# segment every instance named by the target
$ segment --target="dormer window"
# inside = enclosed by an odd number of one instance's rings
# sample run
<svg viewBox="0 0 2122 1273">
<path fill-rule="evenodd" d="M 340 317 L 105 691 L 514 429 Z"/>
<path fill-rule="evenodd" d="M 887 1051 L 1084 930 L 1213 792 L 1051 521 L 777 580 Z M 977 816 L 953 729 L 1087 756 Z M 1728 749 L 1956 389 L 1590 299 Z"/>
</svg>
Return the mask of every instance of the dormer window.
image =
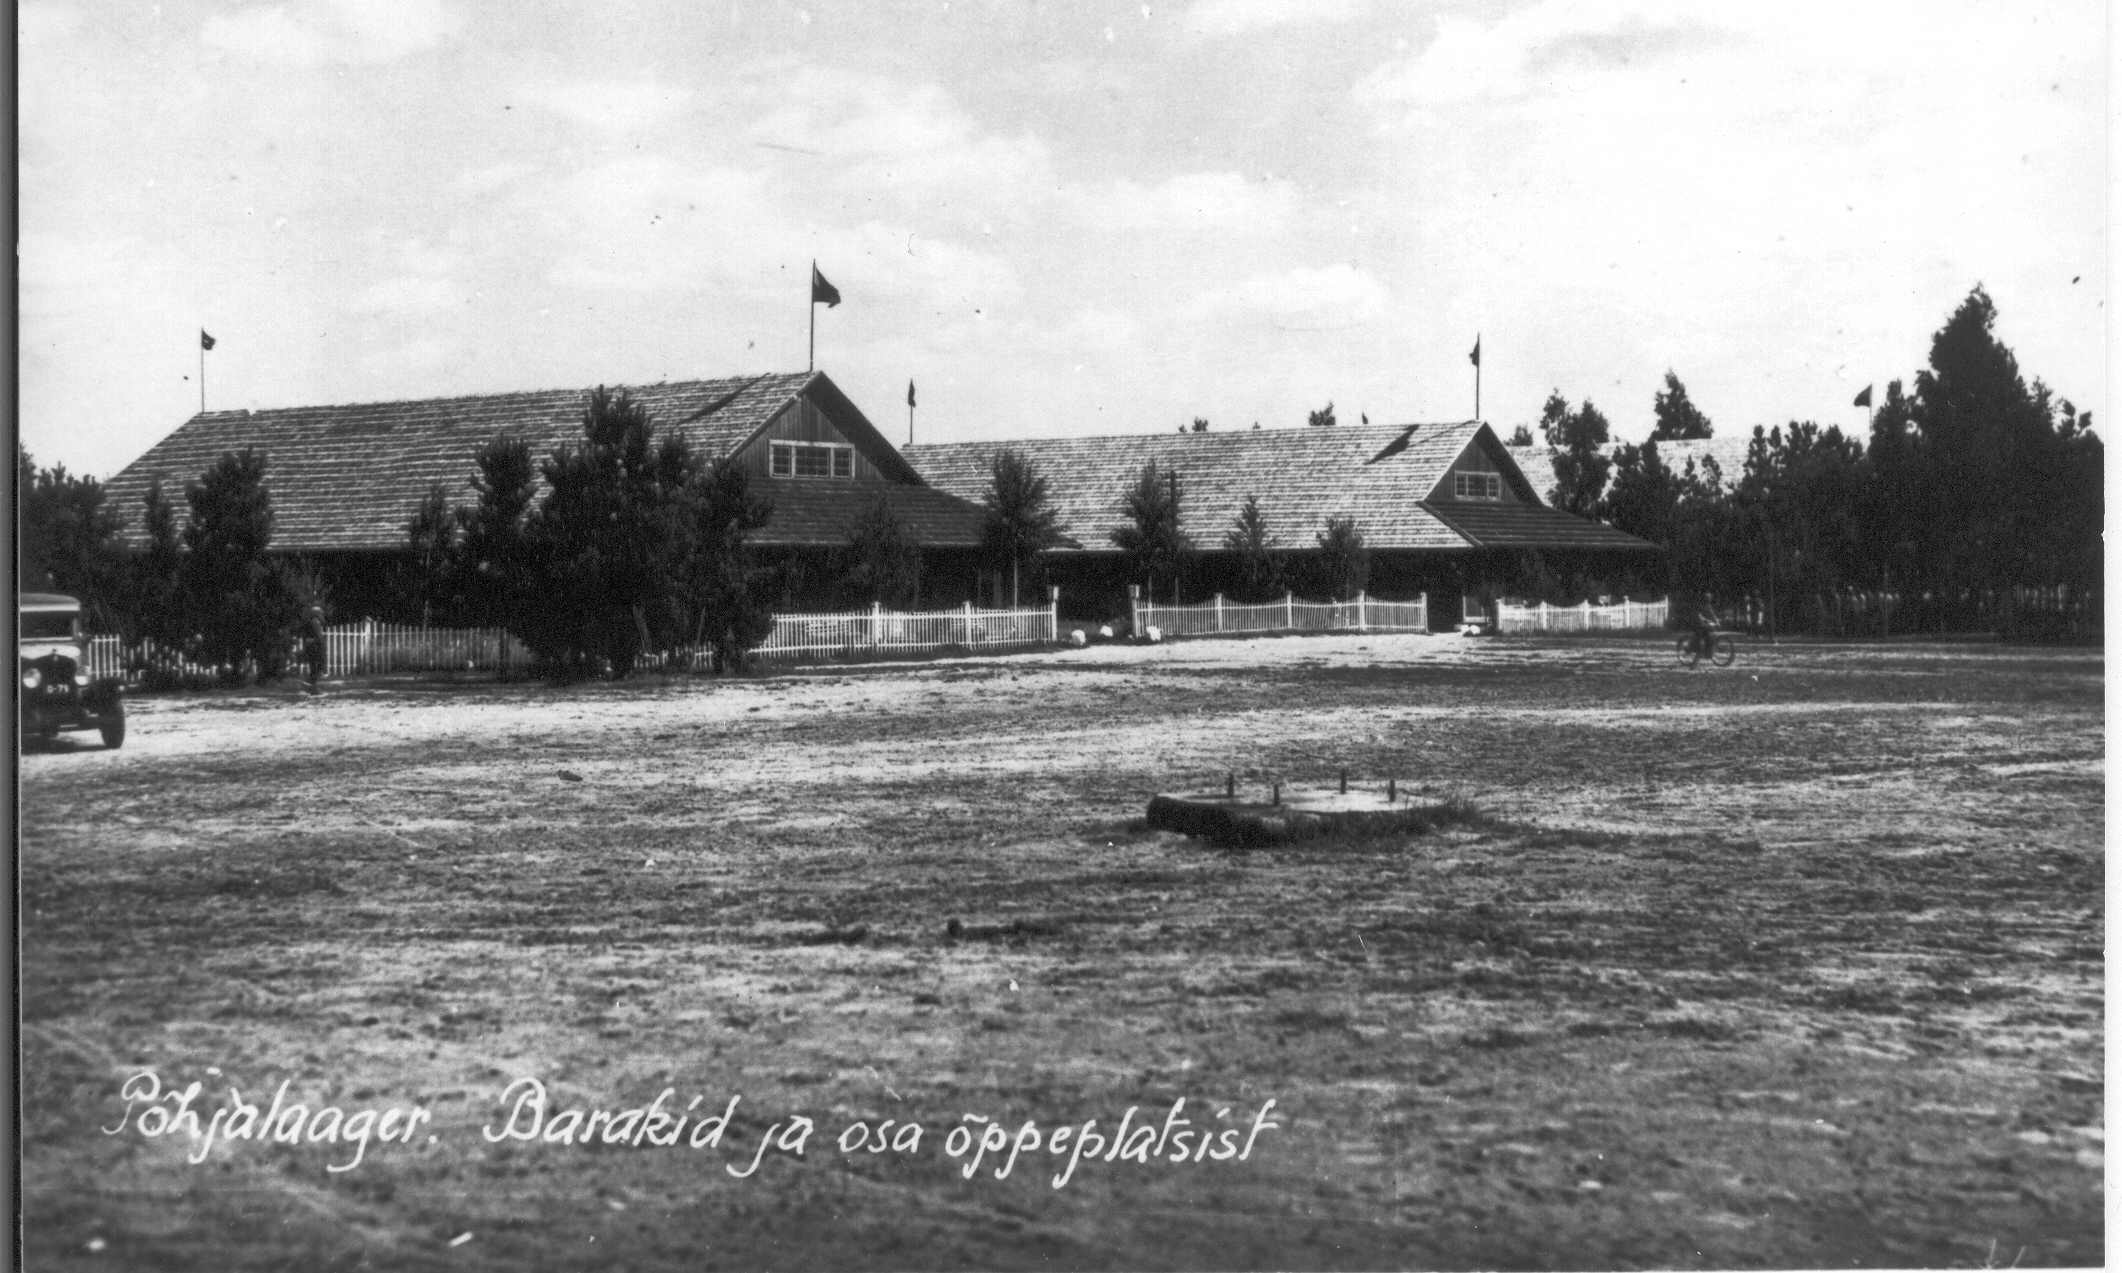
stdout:
<svg viewBox="0 0 2122 1273">
<path fill-rule="evenodd" d="M 854 450 L 851 446 L 825 443 L 776 442 L 771 443 L 770 474 L 776 477 L 851 479 L 854 475 Z"/>
<path fill-rule="evenodd" d="M 1454 496 L 1459 499 L 1499 501 L 1502 497 L 1502 482 L 1500 473 L 1484 472 L 1455 471 L 1454 476 Z"/>
</svg>

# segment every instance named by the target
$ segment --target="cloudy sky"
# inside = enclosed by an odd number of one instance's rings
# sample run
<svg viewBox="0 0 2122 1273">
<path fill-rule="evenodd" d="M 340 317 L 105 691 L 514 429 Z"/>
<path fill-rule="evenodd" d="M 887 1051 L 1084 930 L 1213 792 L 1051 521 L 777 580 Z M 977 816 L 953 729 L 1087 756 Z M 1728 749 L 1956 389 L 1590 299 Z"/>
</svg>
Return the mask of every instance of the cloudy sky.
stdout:
<svg viewBox="0 0 2122 1273">
<path fill-rule="evenodd" d="M 818 362 L 894 440 L 905 437 L 905 382 L 918 381 L 920 440 L 1171 430 L 1199 415 L 1221 428 L 1294 426 L 1330 399 L 1344 420 L 1463 419 L 1474 411 L 1469 347 L 1483 340 L 1482 414 L 1503 426 L 1535 418 L 1549 389 L 1598 403 L 1625 437 L 1641 436 L 1668 367 L 1725 432 L 1797 418 L 1856 425 L 1855 391 L 1916 369 L 1935 330 L 1978 281 L 1989 289 L 2023 369 L 2104 416 L 2105 11 L 2101 1 L 1717 4 L 1622 0 L 1197 0 L 1191 3 L 483 3 L 425 0 L 56 4 L 20 4 L 20 428 L 36 459 L 108 476 L 198 409 L 199 328 L 206 328 L 209 407 L 267 407 L 710 377 L 803 368 L 812 258 L 846 298 L 818 315 Z"/>
</svg>

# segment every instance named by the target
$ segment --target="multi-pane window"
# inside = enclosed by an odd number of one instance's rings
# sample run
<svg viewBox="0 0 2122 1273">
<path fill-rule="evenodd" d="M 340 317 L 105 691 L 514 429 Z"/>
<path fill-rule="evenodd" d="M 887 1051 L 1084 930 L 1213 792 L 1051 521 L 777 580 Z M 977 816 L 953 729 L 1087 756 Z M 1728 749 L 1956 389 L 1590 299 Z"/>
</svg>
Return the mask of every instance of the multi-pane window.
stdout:
<svg viewBox="0 0 2122 1273">
<path fill-rule="evenodd" d="M 1502 495 L 1501 474 L 1490 472 L 1456 471 L 1454 475 L 1454 496 L 1461 499 L 1501 500 Z"/>
<path fill-rule="evenodd" d="M 772 443 L 770 457 L 770 473 L 777 477 L 818 478 L 852 478 L 854 474 L 854 452 L 852 447 L 838 444 L 781 442 Z"/>
</svg>

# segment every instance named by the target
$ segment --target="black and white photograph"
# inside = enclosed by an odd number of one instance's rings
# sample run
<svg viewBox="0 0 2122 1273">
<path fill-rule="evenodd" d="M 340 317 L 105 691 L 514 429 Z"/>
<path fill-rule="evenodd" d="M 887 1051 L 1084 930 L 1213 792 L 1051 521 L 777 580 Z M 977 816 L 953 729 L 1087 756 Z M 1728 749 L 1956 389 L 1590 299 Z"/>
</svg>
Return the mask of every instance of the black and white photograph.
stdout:
<svg viewBox="0 0 2122 1273">
<path fill-rule="evenodd" d="M 2102 0 L 1801 0 L 1774 6 L 1656 0 L 519 0 L 20 0 L 17 45 L 16 1259 L 28 1270 L 1368 1270 L 2102 1267 L 2105 1261 L 2105 593 L 2110 14 Z"/>
</svg>

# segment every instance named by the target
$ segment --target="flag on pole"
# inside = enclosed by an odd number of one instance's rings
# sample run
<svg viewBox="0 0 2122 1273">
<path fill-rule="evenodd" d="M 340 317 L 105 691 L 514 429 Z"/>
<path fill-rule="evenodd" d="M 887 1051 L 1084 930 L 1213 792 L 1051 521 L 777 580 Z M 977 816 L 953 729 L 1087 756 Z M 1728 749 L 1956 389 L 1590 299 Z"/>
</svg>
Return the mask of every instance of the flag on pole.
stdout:
<svg viewBox="0 0 2122 1273">
<path fill-rule="evenodd" d="M 906 400 L 909 407 L 912 408 L 916 406 L 916 397 L 914 381 L 910 379 L 908 387 Z"/>
<path fill-rule="evenodd" d="M 1870 384 L 1854 398 L 1853 406 L 1860 407 L 1868 407 L 1872 405 L 1873 397 L 1872 398 L 1873 389 Z"/>
<path fill-rule="evenodd" d="M 1478 368 L 1481 364 L 1481 341 L 1477 335 L 1477 341 L 1470 354 L 1470 362 Z"/>
<path fill-rule="evenodd" d="M 835 307 L 841 302 L 841 295 L 837 288 L 828 281 L 817 268 L 814 261 L 811 304 L 824 303 L 831 307 Z"/>
<path fill-rule="evenodd" d="M 202 328 L 200 331 L 200 348 L 204 351 L 211 351 L 215 346 L 216 340 Z"/>
</svg>

